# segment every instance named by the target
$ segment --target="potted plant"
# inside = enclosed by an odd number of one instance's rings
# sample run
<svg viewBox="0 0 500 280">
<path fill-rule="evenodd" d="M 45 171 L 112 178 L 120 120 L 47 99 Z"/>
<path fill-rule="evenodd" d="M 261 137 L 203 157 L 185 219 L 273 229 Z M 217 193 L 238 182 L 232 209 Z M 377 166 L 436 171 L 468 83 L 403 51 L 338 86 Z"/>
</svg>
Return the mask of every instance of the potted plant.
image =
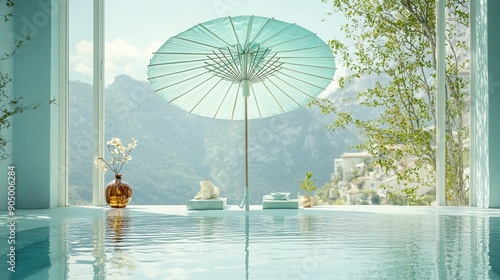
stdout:
<svg viewBox="0 0 500 280">
<path fill-rule="evenodd" d="M 299 204 L 303 207 L 312 207 L 314 203 L 312 197 L 311 199 L 310 193 L 315 190 L 316 190 L 317 186 L 316 185 L 316 179 L 312 179 L 313 175 L 312 172 L 307 172 L 306 175 L 305 179 L 300 181 L 301 182 L 300 186 L 302 190 L 306 192 L 306 196 L 300 196 L 299 199 Z"/>
</svg>

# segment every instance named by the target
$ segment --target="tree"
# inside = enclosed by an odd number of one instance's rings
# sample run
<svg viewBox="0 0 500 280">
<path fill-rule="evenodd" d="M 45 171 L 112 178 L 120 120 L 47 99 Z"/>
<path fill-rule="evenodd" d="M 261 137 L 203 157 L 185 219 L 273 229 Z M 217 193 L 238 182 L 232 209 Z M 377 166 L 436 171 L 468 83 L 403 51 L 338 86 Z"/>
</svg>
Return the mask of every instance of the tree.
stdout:
<svg viewBox="0 0 500 280">
<path fill-rule="evenodd" d="M 381 166 L 387 173 L 396 175 L 399 184 L 403 186 L 403 192 L 412 204 L 424 204 L 423 191 L 418 188 L 404 188 L 408 184 L 417 182 L 420 188 L 435 188 L 436 176 L 435 126 L 436 122 L 436 85 L 435 81 L 436 63 L 436 2 L 429 0 L 321 0 L 333 4 L 333 13 L 342 13 L 349 22 L 341 27 L 348 41 L 353 41 L 352 46 L 337 39 L 329 41 L 338 63 L 347 69 L 347 74 L 337 80 L 341 89 L 361 79 L 369 78 L 376 81 L 365 89 L 357 93 L 356 99 L 363 110 L 375 110 L 381 112 L 378 117 L 366 119 L 342 108 L 328 99 L 315 101 L 311 104 L 319 106 L 324 114 L 332 114 L 334 119 L 329 127 L 333 130 L 350 126 L 358 130 L 363 139 L 355 148 L 370 151 L 374 160 L 373 164 Z M 468 192 L 464 171 L 467 167 L 469 131 L 464 116 L 468 109 L 467 79 L 464 74 L 468 73 L 467 30 L 469 24 L 468 0 L 446 0 L 447 18 L 446 42 L 447 46 L 446 95 L 446 198 L 448 205 L 468 205 Z"/>
<path fill-rule="evenodd" d="M 11 74 L 3 70 L 3 62 L 13 58 L 17 51 L 24 43 L 30 39 L 30 35 L 28 34 L 19 39 L 15 42 L 13 42 L 13 46 L 11 50 L 2 50 L 0 57 L 0 161 L 8 158 L 11 154 L 6 151 L 6 146 L 9 141 L 4 134 L 4 131 L 11 126 L 12 118 L 14 115 L 19 114 L 27 110 L 31 110 L 37 108 L 38 104 L 32 105 L 24 105 L 22 102 L 22 97 L 14 98 L 8 91 L 8 85 L 12 82 L 12 78 Z M 4 1 L 0 0 L 0 15 L 6 23 L 14 17 L 12 10 L 14 6 L 14 2 L 11 0 Z"/>
<path fill-rule="evenodd" d="M 326 204 L 330 204 L 330 198 L 331 200 L 330 193 L 330 192 L 332 188 L 332 184 L 327 182 L 320 188 L 316 191 L 316 195 L 319 196 L 322 201 L 326 202 Z M 337 192 L 337 197 L 338 195 L 338 190 Z"/>
</svg>

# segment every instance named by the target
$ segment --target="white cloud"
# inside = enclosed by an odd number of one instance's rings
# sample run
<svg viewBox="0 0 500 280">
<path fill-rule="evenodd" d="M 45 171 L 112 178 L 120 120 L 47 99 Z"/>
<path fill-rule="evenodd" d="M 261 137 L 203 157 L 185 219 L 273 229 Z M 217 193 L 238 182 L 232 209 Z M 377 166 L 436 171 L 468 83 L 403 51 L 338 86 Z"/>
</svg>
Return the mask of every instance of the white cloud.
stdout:
<svg viewBox="0 0 500 280">
<path fill-rule="evenodd" d="M 159 41 L 155 41 L 149 44 L 150 45 L 143 49 L 133 45 L 122 38 L 119 38 L 112 41 L 105 41 L 105 87 L 113 82 L 114 78 L 118 75 L 124 74 L 138 80 L 147 80 L 147 66 L 153 54 L 164 43 Z M 93 45 L 91 41 L 82 40 L 75 45 L 75 53 L 70 56 L 70 70 L 77 74 L 80 79 L 85 82 L 92 82 L 93 68 Z M 333 81 L 320 96 L 320 98 L 327 98 L 339 90 L 338 83 L 338 78 L 346 74 L 347 70 L 344 68 L 337 68 Z"/>
<path fill-rule="evenodd" d="M 141 49 L 129 43 L 123 39 L 119 38 L 112 41 L 105 41 L 105 84 L 106 86 L 113 82 L 114 78 L 118 75 L 123 74 L 128 75 L 139 80 L 146 80 L 147 76 L 147 66 L 152 55 L 161 45 L 162 43 L 158 41 L 152 42 L 146 49 Z M 78 76 L 82 76 L 89 81 L 91 81 L 93 65 L 93 45 L 91 41 L 82 40 L 75 45 L 75 53 L 70 56 L 70 71 L 74 71 Z"/>
<path fill-rule="evenodd" d="M 71 70 L 89 77 L 92 77 L 92 52 L 93 54 L 92 46 L 92 42 L 88 41 L 81 41 L 75 45 L 75 54 L 70 54 L 69 59 L 70 66 L 70 70 Z"/>
</svg>

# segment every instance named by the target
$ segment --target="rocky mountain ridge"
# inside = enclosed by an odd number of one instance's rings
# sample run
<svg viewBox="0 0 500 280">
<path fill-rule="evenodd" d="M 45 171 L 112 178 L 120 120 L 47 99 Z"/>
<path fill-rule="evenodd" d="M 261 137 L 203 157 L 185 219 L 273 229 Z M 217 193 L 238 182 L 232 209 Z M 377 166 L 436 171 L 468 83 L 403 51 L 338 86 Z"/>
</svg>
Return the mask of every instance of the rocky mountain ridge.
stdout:
<svg viewBox="0 0 500 280">
<path fill-rule="evenodd" d="M 228 204 L 238 204 L 242 201 L 245 181 L 244 166 L 244 122 L 212 119 L 190 114 L 167 102 L 154 92 L 147 82 L 135 80 L 122 74 L 105 91 L 105 138 L 119 137 L 126 145 L 131 137 L 138 139 L 138 147 L 132 151 L 132 160 L 123 167 L 123 179 L 131 184 L 134 192 L 131 204 L 184 204 L 186 200 L 194 197 L 199 189 L 199 181 L 208 179 L 221 188 L 221 196 L 228 197 Z M 324 128 L 331 117 L 322 115 L 317 108 L 302 107 L 294 111 L 273 117 L 249 121 L 249 183 L 251 204 L 260 204 L 263 195 L 277 191 L 290 192 L 292 197 L 296 197 L 300 189 L 299 185 L 308 170 L 313 172 L 319 186 L 330 181 L 334 159 L 339 157 L 351 145 L 358 141 L 358 136 L 347 130 L 333 132 Z M 93 162 L 92 153 L 92 85 L 72 80 L 70 84 L 69 157 L 69 187 L 70 204 L 90 203 L 91 199 Z M 106 174 L 106 182 L 112 180 L 112 174 Z M 105 150 L 104 157 L 110 158 Z"/>
</svg>

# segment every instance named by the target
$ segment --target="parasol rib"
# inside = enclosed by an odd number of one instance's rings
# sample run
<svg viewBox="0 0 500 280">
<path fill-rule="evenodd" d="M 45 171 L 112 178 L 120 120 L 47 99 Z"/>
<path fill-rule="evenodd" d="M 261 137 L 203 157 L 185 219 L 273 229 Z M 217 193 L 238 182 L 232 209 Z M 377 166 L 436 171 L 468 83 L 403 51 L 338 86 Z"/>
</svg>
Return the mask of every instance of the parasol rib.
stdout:
<svg viewBox="0 0 500 280">
<path fill-rule="evenodd" d="M 256 106 L 259 117 L 262 118 L 262 114 L 260 108 L 259 103 L 258 103 L 256 95 L 253 89 L 253 87 L 251 87 L 252 93 L 252 95 L 250 96 L 252 96 L 254 100 L 256 105 L 254 106 Z"/>
<path fill-rule="evenodd" d="M 247 35 L 245 39 L 245 45 L 248 45 L 249 43 L 249 38 L 251 33 L 253 20 L 254 17 L 252 16 L 248 18 L 250 19 L 249 20 L 247 28 L 247 32 L 246 36 Z"/>
<path fill-rule="evenodd" d="M 293 63 L 288 62 L 285 64 L 290 65 L 297 66 L 301 66 L 313 68 L 319 68 L 328 69 L 332 69 L 332 67 L 328 66 L 316 66 L 309 64 Z"/>
<path fill-rule="evenodd" d="M 249 44 L 255 44 L 257 38 L 262 34 L 263 30 L 265 30 L 266 27 L 273 19 L 268 18 L 266 21 L 259 30 Z M 263 42 L 263 41 L 258 44 L 260 45 L 265 42 Z"/>
<path fill-rule="evenodd" d="M 177 36 L 173 38 L 175 38 L 183 41 L 194 43 L 193 44 L 205 46 L 212 48 L 218 48 L 218 46 L 216 46 L 204 43 L 197 41 L 182 37 L 179 36 L 178 38 Z"/>
<path fill-rule="evenodd" d="M 229 61 L 225 54 L 221 53 L 224 58 L 221 58 L 214 50 L 214 55 L 219 59 L 217 60 L 211 57 L 209 57 L 211 61 L 212 61 L 220 67 L 215 67 L 215 66 L 208 63 L 206 63 L 208 68 L 209 66 L 215 70 L 211 71 L 213 73 L 218 76 L 227 77 L 225 78 L 230 80 L 235 79 L 239 76 L 240 78 L 241 76 L 238 69 Z M 231 69 L 228 69 L 227 66 L 230 66 Z M 231 79 L 230 79 L 231 76 L 233 78 Z M 226 63 L 223 62 L 225 61 Z"/>
<path fill-rule="evenodd" d="M 233 64 L 231 64 L 232 68 L 233 66 L 239 74 L 240 81 L 242 78 L 243 80 L 243 75 L 240 67 L 235 67 L 240 64 L 241 58 L 239 55 L 239 52 L 237 48 L 236 53 L 237 51 L 236 55 L 232 52 L 230 48 L 228 46 L 228 51 L 231 57 Z M 240 61 L 237 60 L 236 57 L 239 58 Z M 228 59 L 228 63 L 230 63 L 229 61 Z"/>
<path fill-rule="evenodd" d="M 148 65 L 151 67 L 158 66 L 168 65 L 179 64 L 189 63 L 200 62 L 208 61 L 207 60 L 206 58 L 205 58 L 203 59 L 190 60 L 178 61 L 173 61 L 158 63 Z"/>
<path fill-rule="evenodd" d="M 203 28 L 203 29 L 209 33 L 214 37 L 218 39 L 222 44 L 224 46 L 225 46 L 231 45 L 231 43 L 225 40 L 212 31 L 202 24 L 198 25 Z"/>
<path fill-rule="evenodd" d="M 277 31 L 271 35 L 268 35 L 268 38 L 264 39 L 266 40 L 259 41 L 260 46 L 261 45 L 265 45 L 265 43 L 271 39 L 273 39 L 279 34 L 289 28 L 293 26 L 297 26 L 294 24 L 290 24 L 286 26 L 285 26 L 279 30 L 275 30 Z M 253 42 L 257 39 L 257 35 L 256 37 Z"/>
<path fill-rule="evenodd" d="M 283 50 L 278 51 L 281 53 L 285 53 L 298 52 L 308 50 L 321 49 L 321 46 L 314 46 L 310 47 L 297 49 Z"/>
<path fill-rule="evenodd" d="M 308 76 L 314 77 L 322 79 L 329 80 L 331 81 L 332 79 L 331 77 L 327 77 L 313 74 L 307 73 L 309 72 L 300 71 L 285 67 L 282 68 L 284 69 L 293 72 L 302 74 Z M 283 71 L 279 73 L 281 73 L 290 77 L 293 77 L 286 74 Z M 300 80 L 300 79 L 294 77 L 294 79 Z M 306 84 L 307 82 L 304 81 Z M 309 82 L 308 84 L 310 84 Z"/>
<path fill-rule="evenodd" d="M 220 110 L 220 109 L 224 103 L 224 102 L 229 94 L 229 93 L 231 89 L 231 88 L 236 84 L 232 83 L 230 84 L 229 85 L 228 90 L 226 92 L 222 100 L 219 105 L 219 107 L 217 109 L 213 118 L 216 118 Z"/>
<path fill-rule="evenodd" d="M 299 106 L 304 105 L 291 96 L 284 90 L 273 81 L 271 80 L 268 81 L 270 82 L 276 87 L 285 95 L 296 104 Z M 275 77 L 286 84 L 291 87 L 295 89 L 305 96 L 310 99 L 314 99 L 314 97 L 294 86 L 284 80 L 283 80 L 278 77 Z"/>
<path fill-rule="evenodd" d="M 289 44 L 294 42 L 295 41 L 302 40 L 306 39 L 310 37 L 317 37 L 316 34 L 312 33 L 299 37 L 295 37 L 289 40 L 284 41 L 277 43 L 273 45 L 267 46 L 270 48 L 274 48 L 281 45 L 285 44 Z M 291 44 L 294 45 L 296 44 Z"/>
<path fill-rule="evenodd" d="M 153 53 L 155 55 L 159 54 L 162 55 L 195 55 L 206 56 L 212 54 L 212 52 L 201 53 L 189 52 L 170 52 L 162 51 L 158 51 Z M 151 63 L 150 65 L 152 65 Z"/>
<path fill-rule="evenodd" d="M 237 102 L 239 94 L 237 94 L 235 94 L 235 98 L 233 106 L 232 114 L 231 115 L 231 119 L 235 119 L 234 118 L 236 107 Z M 237 93 L 240 91 L 241 86 L 239 83 L 238 86 Z"/>
<path fill-rule="evenodd" d="M 189 112 L 192 113 L 198 106 L 212 91 L 222 80 L 222 79 L 218 81 L 216 81 L 218 82 L 214 84 L 211 89 L 207 91 L 202 97 L 192 108 Z"/>
<path fill-rule="evenodd" d="M 283 72 L 281 72 L 279 73 L 290 78 L 294 80 L 299 81 L 303 83 L 314 87 L 319 89 L 323 89 L 324 91 L 324 87 L 319 86 L 315 84 L 308 82 L 302 79 L 297 78 L 289 75 Z M 281 79 L 280 77 L 279 79 Z"/>
<path fill-rule="evenodd" d="M 279 58 L 276 59 L 271 62 L 271 60 L 268 60 L 264 66 L 268 67 L 266 68 L 262 67 L 261 69 L 266 69 L 261 71 L 260 71 L 254 76 L 255 80 L 260 80 L 260 81 L 264 80 L 269 76 L 273 75 L 280 70 L 282 65 L 283 65 L 283 62 L 279 62 Z M 269 63 L 269 67 L 268 65 Z"/>
<path fill-rule="evenodd" d="M 195 68 L 191 68 L 178 71 L 174 72 L 169 72 L 164 74 L 153 76 L 147 79 L 150 80 L 156 79 L 158 78 L 162 78 L 168 76 L 183 73 L 201 69 L 198 67 L 193 67 Z"/>
<path fill-rule="evenodd" d="M 215 76 L 209 76 L 208 78 L 200 83 L 199 83 L 194 87 L 185 92 L 180 95 L 179 95 L 174 98 L 170 99 L 170 102 L 173 102 L 183 96 L 192 91 L 203 84 L 204 83 L 213 78 Z M 156 91 L 160 91 L 179 83 L 176 83 L 159 89 L 156 89 Z M 192 80 L 190 79 L 186 79 L 182 81 Z"/>
<path fill-rule="evenodd" d="M 257 59 L 258 56 L 259 58 L 259 55 L 252 55 L 252 59 L 251 59 L 249 68 L 250 72 L 249 75 L 252 76 L 253 76 L 253 74 L 257 68 L 257 67 L 264 57 L 268 49 L 266 49 L 260 56 L 258 63 L 256 63 Z M 259 45 L 254 53 L 256 53 L 258 54 L 260 50 L 260 45 Z"/>
<path fill-rule="evenodd" d="M 266 88 L 271 96 L 275 101 L 276 103 L 279 107 L 283 113 L 286 112 L 286 111 L 278 100 L 273 92 L 274 91 L 271 91 L 265 82 L 262 82 L 262 83 Z M 280 88 L 273 83 L 275 86 L 281 90 Z M 270 82 L 272 83 L 271 80 Z"/>
<path fill-rule="evenodd" d="M 238 35 L 237 34 L 236 30 L 234 26 L 234 24 L 231 17 L 228 17 L 229 21 L 231 25 L 231 28 L 236 39 L 237 45 L 241 45 L 239 39 Z"/>
</svg>

